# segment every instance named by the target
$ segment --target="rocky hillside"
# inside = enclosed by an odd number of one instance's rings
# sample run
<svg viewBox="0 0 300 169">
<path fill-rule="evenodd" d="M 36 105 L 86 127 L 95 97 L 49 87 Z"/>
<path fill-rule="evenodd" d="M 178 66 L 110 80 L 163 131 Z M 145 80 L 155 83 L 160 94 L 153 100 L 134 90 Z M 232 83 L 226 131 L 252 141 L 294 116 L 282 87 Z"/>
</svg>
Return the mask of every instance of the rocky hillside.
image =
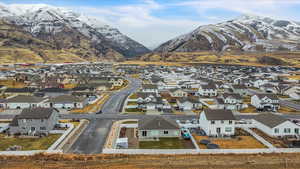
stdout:
<svg viewBox="0 0 300 169">
<path fill-rule="evenodd" d="M 246 15 L 239 18 L 218 24 L 201 26 L 190 33 L 180 36 L 161 45 L 154 51 L 159 52 L 188 52 L 211 51 L 217 52 L 232 51 L 260 52 L 265 51 L 269 52 L 280 51 L 295 51 L 300 50 L 300 23 L 291 21 L 281 20 L 276 20 L 272 18 Z"/>
<path fill-rule="evenodd" d="M 43 59 L 43 61 L 54 61 L 57 59 L 67 61 L 72 61 L 75 57 L 80 60 L 120 60 L 133 57 L 147 53 L 149 50 L 142 45 L 123 34 L 118 30 L 102 23 L 93 18 L 78 14 L 67 9 L 44 5 L 8 5 L 4 6 L 0 6 L 0 11 L 1 27 L 5 27 L 8 25 L 18 30 L 19 31 L 11 31 L 10 35 L 22 40 L 23 34 L 35 40 L 29 44 L 17 42 L 9 37 L 1 40 L 0 49 L 3 48 L 13 50 L 17 49 L 28 50 Z M 4 30 L 0 29 L 0 34 L 6 34 L 6 32 L 11 30 Z M 12 57 L 11 54 L 5 54 L 0 57 L 8 56 Z M 52 57 L 62 56 L 57 58 L 52 58 Z M 22 35 L 18 32 L 22 32 Z"/>
</svg>

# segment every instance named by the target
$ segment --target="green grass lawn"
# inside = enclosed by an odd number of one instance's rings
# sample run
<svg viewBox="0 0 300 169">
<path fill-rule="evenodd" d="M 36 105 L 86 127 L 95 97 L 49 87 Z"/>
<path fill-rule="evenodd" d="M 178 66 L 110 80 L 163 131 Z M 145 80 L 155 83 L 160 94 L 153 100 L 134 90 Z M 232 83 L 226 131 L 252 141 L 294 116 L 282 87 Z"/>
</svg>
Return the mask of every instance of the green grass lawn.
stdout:
<svg viewBox="0 0 300 169">
<path fill-rule="evenodd" d="M 4 151 L 11 146 L 18 145 L 18 146 L 22 146 L 22 150 L 45 150 L 49 148 L 61 135 L 62 134 L 52 134 L 48 136 L 40 138 L 5 138 L 5 136 L 4 135 L 0 135 L 0 151 Z"/>
<path fill-rule="evenodd" d="M 160 140 L 158 141 L 140 141 L 139 144 L 139 148 L 142 149 L 185 149 L 185 147 L 182 141 L 178 138 L 160 138 Z"/>
</svg>

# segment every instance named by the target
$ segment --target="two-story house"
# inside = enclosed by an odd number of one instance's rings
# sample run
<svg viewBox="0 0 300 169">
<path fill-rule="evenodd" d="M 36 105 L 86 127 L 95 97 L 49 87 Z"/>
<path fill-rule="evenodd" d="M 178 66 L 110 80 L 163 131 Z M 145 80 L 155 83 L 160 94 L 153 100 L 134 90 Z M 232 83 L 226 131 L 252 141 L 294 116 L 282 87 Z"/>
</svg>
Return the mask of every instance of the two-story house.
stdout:
<svg viewBox="0 0 300 169">
<path fill-rule="evenodd" d="M 30 135 L 34 135 L 47 134 L 55 127 L 58 122 L 59 117 L 59 113 L 57 109 L 49 108 L 42 108 L 38 107 L 40 108 L 31 108 L 23 109 L 20 115 L 15 116 L 9 126 L 9 134 L 15 135 L 14 134 Z"/>
<path fill-rule="evenodd" d="M 205 109 L 200 115 L 199 122 L 200 126 L 205 132 L 208 136 L 218 137 L 222 137 L 231 136 L 235 135 L 235 121 L 236 119 L 233 114 L 231 110 L 227 110 L 215 109 L 214 110 L 210 109 Z"/>
</svg>

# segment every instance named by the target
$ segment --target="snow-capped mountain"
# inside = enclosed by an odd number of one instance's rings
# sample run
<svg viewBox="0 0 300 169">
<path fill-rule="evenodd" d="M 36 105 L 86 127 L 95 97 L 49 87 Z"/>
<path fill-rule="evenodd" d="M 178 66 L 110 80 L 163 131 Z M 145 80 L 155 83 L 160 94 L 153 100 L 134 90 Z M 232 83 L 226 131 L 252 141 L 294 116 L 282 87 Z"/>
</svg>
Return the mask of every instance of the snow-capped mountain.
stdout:
<svg viewBox="0 0 300 169">
<path fill-rule="evenodd" d="M 33 36 L 42 40 L 55 43 L 58 48 L 75 47 L 73 43 L 79 43 L 74 38 L 69 42 L 62 41 L 62 38 L 58 38 L 57 36 L 64 37 L 71 39 L 67 36 L 78 36 L 78 38 L 88 42 L 90 46 L 96 48 L 95 54 L 105 55 L 105 52 L 110 51 L 115 51 L 126 57 L 134 57 L 149 52 L 147 48 L 123 34 L 117 29 L 103 23 L 94 18 L 77 13 L 65 8 L 51 6 L 49 5 L 39 4 L 41 5 L 0 5 L 0 18 L 1 18 L 10 23 L 21 27 L 26 31 L 30 32 Z"/>
<path fill-rule="evenodd" d="M 300 50 L 300 23 L 292 21 L 282 20 L 277 20 L 267 17 L 245 15 L 236 19 L 221 23 L 218 24 L 201 26 L 192 32 L 178 37 L 159 46 L 155 51 L 160 52 L 164 51 L 167 52 L 184 52 L 207 51 L 230 51 L 234 50 L 241 51 L 270 51 L 287 50 L 291 51 Z"/>
</svg>

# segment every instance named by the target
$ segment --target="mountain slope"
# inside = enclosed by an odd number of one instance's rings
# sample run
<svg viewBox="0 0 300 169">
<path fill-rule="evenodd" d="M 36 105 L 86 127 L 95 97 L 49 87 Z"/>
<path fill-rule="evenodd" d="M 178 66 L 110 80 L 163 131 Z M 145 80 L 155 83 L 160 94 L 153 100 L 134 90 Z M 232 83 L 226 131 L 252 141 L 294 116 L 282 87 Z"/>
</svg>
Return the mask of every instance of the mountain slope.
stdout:
<svg viewBox="0 0 300 169">
<path fill-rule="evenodd" d="M 142 45 L 122 34 L 120 31 L 102 23 L 93 18 L 91 18 L 78 14 L 67 9 L 55 7 L 47 5 L 8 5 L 4 6 L 0 6 L 0 17 L 11 24 L 17 26 L 30 34 L 35 38 L 52 45 L 53 50 L 67 50 L 83 59 L 92 60 L 96 58 L 98 59 L 119 60 L 123 58 L 133 57 L 147 53 L 149 50 Z"/>
<path fill-rule="evenodd" d="M 266 17 L 253 16 L 245 15 L 237 19 L 213 25 L 209 25 L 201 26 L 190 33 L 180 36 L 161 45 L 154 51 L 159 52 L 188 52 L 211 51 L 219 52 L 228 51 L 266 51 L 270 52 L 286 50 L 287 51 L 293 51 L 300 50 L 300 24 L 292 21 L 277 20 Z"/>
</svg>

